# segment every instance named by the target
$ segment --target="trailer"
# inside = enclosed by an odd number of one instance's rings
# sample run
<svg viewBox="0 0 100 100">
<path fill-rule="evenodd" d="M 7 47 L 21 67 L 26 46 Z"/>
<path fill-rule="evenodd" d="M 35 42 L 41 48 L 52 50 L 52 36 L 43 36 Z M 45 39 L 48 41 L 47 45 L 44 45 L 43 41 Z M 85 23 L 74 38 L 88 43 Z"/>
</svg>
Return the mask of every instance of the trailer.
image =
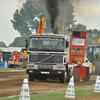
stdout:
<svg viewBox="0 0 100 100">
<path fill-rule="evenodd" d="M 26 51 L 21 52 L 13 51 L 15 52 L 11 53 L 11 57 L 7 60 L 7 64 L 9 64 L 8 68 L 26 68 L 26 60 L 25 56 L 24 58 L 25 54 Z"/>
</svg>

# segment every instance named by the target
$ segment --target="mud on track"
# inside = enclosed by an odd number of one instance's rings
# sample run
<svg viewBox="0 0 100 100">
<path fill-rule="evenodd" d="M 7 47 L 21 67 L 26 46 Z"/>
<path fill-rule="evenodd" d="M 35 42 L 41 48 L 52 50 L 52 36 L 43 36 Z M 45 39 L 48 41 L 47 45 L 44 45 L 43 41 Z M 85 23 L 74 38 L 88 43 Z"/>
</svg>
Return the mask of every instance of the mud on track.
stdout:
<svg viewBox="0 0 100 100">
<path fill-rule="evenodd" d="M 15 71 L 9 72 L 11 71 L 6 72 L 0 71 L 0 97 L 4 97 L 18 95 L 20 94 L 21 89 L 23 81 L 24 78 L 28 78 L 28 74 L 27 76 L 26 71 L 14 72 Z M 45 92 L 55 90 L 55 91 L 58 90 L 66 90 L 68 85 L 68 82 L 64 83 L 66 84 L 60 83 L 60 81 L 59 80 L 55 80 L 47 79 L 47 81 L 39 81 L 37 80 L 33 82 L 29 81 L 29 89 L 32 94 L 36 94 L 41 92 Z M 96 76 L 97 75 L 92 75 L 90 81 L 78 82 L 77 80 L 74 84 L 76 89 L 77 86 L 78 87 L 90 86 L 95 84 Z"/>
</svg>

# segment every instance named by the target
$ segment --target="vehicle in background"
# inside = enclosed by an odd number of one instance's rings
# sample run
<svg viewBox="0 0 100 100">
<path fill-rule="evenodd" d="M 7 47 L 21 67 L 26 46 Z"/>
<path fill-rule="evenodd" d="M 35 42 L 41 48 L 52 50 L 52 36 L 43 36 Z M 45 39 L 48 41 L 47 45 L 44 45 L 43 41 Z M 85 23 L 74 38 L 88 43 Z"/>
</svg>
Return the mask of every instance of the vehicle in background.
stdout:
<svg viewBox="0 0 100 100">
<path fill-rule="evenodd" d="M 93 74 L 100 74 L 100 45 L 88 45 L 87 52 L 87 56 L 89 61 L 93 64 L 92 67 Z"/>
<path fill-rule="evenodd" d="M 89 63 L 87 60 L 87 51 L 86 53 L 87 47 L 87 40 L 86 31 L 72 31 L 72 33 L 70 43 L 70 53 L 69 58 L 68 67 L 71 73 L 70 72 L 70 76 L 72 76 L 74 72 L 74 80 L 80 80 L 85 81 L 83 80 L 89 81 L 90 79 L 90 77 L 92 73 L 92 63 Z"/>
<path fill-rule="evenodd" d="M 16 50 L 18 52 L 20 52 L 22 48 L 25 48 L 23 47 L 11 47 L 5 48 L 1 47 L 0 50 L 0 67 L 5 68 L 10 68 L 8 67 L 12 64 L 8 64 L 7 61 L 9 61 L 11 58 L 12 52 Z"/>
<path fill-rule="evenodd" d="M 7 60 L 8 65 L 9 64 L 8 68 L 26 68 L 26 61 L 27 55 L 26 57 L 27 53 L 26 51 L 21 52 L 15 51 L 12 53 L 11 54 L 11 58 L 10 56 L 9 60 Z"/>
</svg>

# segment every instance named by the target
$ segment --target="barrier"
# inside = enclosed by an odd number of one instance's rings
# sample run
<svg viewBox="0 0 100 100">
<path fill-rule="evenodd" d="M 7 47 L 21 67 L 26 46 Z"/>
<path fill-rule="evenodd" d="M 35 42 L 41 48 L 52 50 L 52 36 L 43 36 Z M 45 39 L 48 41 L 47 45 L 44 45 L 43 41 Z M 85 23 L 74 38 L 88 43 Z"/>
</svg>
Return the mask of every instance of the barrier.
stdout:
<svg viewBox="0 0 100 100">
<path fill-rule="evenodd" d="M 100 92 L 100 80 L 99 76 L 97 76 L 95 85 L 94 90 L 94 92 Z"/>
<path fill-rule="evenodd" d="M 70 79 L 69 83 L 65 96 L 65 98 L 73 98 L 74 100 L 75 96 L 74 83 L 74 77 L 73 75 Z"/>
<path fill-rule="evenodd" d="M 7 68 L 7 61 L 5 61 L 5 65 L 4 68 Z"/>
<path fill-rule="evenodd" d="M 28 79 L 24 79 L 23 82 L 23 83 L 20 95 L 19 100 L 30 100 L 30 95 L 29 90 Z"/>
</svg>

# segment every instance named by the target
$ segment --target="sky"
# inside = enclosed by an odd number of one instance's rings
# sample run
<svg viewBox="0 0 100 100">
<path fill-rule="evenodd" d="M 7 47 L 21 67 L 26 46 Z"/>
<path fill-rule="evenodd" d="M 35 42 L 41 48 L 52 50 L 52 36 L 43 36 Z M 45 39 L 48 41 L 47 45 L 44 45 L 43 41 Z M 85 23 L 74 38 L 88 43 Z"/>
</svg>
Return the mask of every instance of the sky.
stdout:
<svg viewBox="0 0 100 100">
<path fill-rule="evenodd" d="M 99 30 L 100 28 L 100 2 L 99 4 L 100 0 L 73 0 L 72 4 L 74 7 L 74 13 L 73 13 L 75 16 L 76 21 L 78 21 L 75 23 L 80 23 L 88 27 L 86 28 L 88 29 L 93 29 L 95 28 Z M 24 0 L 8 0 L 10 1 L 6 0 L 0 0 L 0 41 L 4 42 L 7 46 L 14 41 L 15 38 L 20 36 L 18 32 L 12 27 L 12 22 L 11 24 L 10 20 L 13 19 L 13 15 L 16 9 L 20 8 L 22 5 L 22 3 Z M 21 2 L 19 1 L 23 1 Z"/>
<path fill-rule="evenodd" d="M 12 24 L 10 20 L 13 18 L 13 14 L 16 9 L 17 9 L 17 4 L 18 6 L 17 0 L 8 0 L 10 1 L 6 0 L 0 0 L 0 41 L 4 42 L 7 46 L 14 41 L 14 37 L 15 38 L 20 35 L 19 34 L 17 31 L 16 32 L 12 26 Z"/>
<path fill-rule="evenodd" d="M 74 8 L 74 13 L 73 13 L 75 16 L 75 20 L 76 18 L 77 23 L 81 23 L 86 26 L 87 26 L 88 29 L 94 29 L 95 28 L 99 30 L 100 28 L 100 0 L 77 0 L 75 1 L 79 1 L 80 2 L 76 2 L 73 0 L 72 6 L 73 4 Z"/>
</svg>

